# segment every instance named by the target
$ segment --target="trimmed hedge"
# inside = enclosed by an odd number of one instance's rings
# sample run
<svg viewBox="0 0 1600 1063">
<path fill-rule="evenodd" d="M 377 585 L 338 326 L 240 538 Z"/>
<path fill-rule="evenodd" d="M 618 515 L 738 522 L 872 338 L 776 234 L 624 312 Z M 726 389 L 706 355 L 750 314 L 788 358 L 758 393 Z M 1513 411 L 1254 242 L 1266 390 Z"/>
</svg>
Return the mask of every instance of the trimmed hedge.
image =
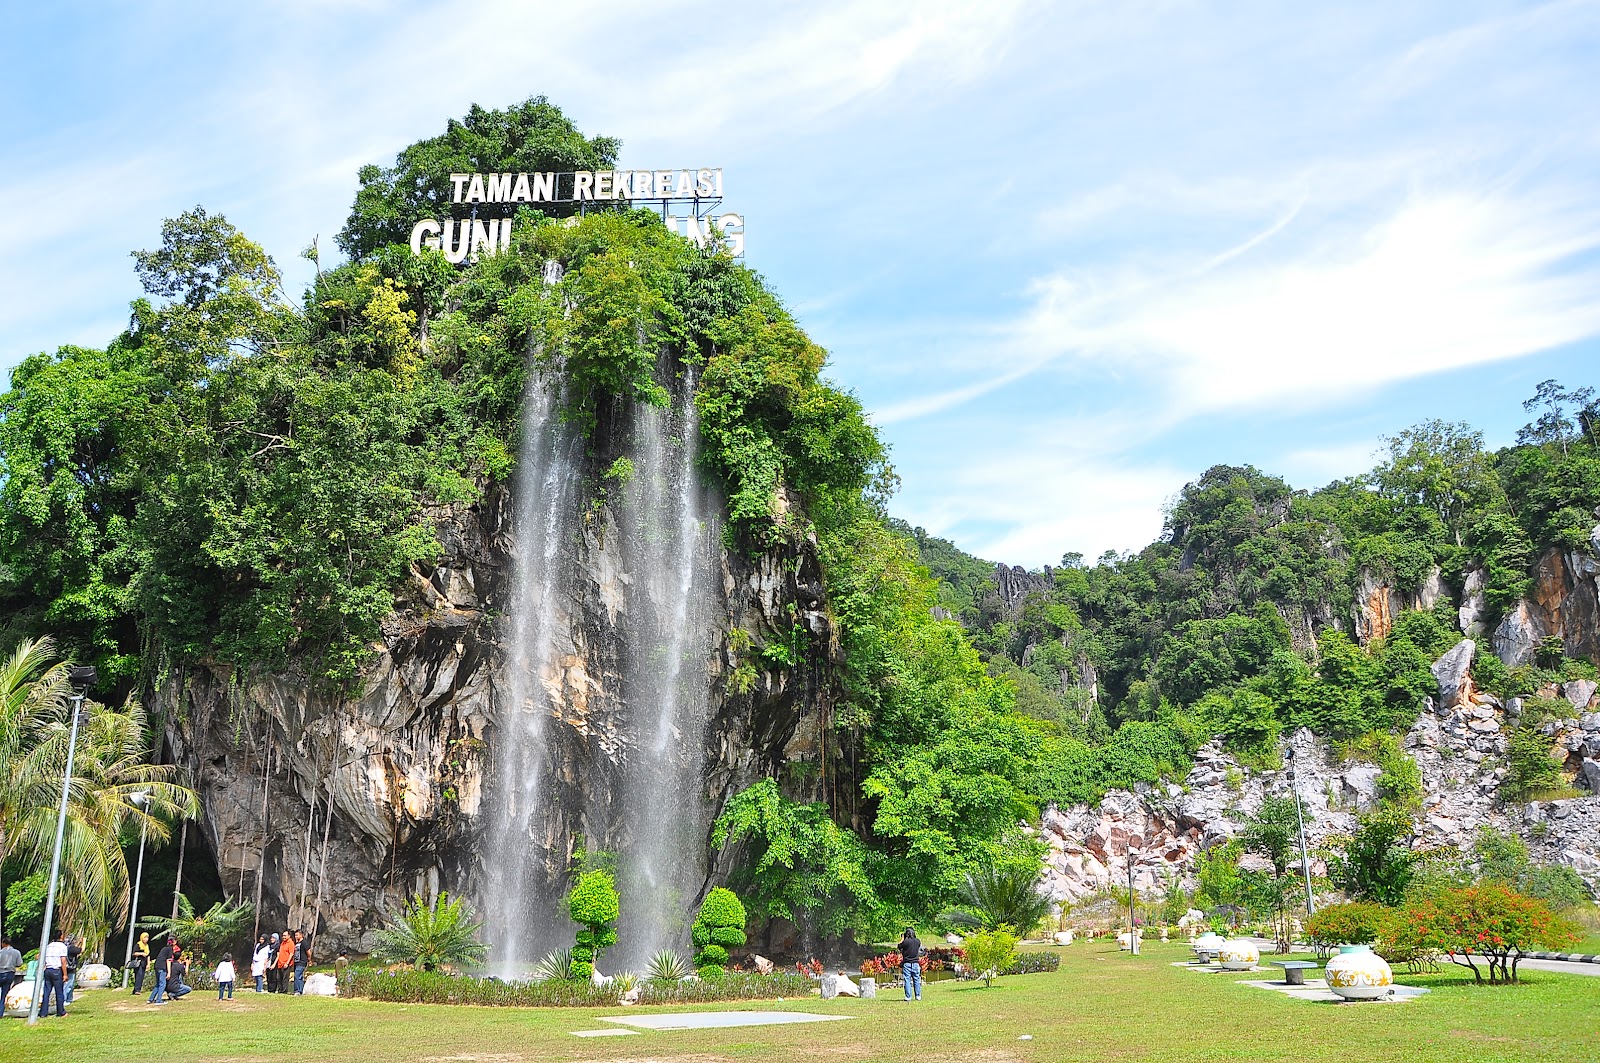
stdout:
<svg viewBox="0 0 1600 1063">
<path fill-rule="evenodd" d="M 542 982 L 516 983 L 423 971 L 388 971 L 365 968 L 356 970 L 352 985 L 354 995 L 382 1002 L 523 1007 L 612 1007 L 618 1004 L 618 991 L 614 986 L 597 987 L 585 981 L 551 979 Z M 639 1004 L 671 1004 L 807 996 L 815 986 L 815 980 L 792 973 L 757 974 L 731 971 L 719 977 L 689 982 L 640 982 Z"/>
<path fill-rule="evenodd" d="M 1060 966 L 1060 955 L 1053 952 L 1031 951 L 1018 953 L 1016 962 L 1007 967 L 1001 974 L 1007 975 L 1052 972 L 1058 971 Z"/>
</svg>

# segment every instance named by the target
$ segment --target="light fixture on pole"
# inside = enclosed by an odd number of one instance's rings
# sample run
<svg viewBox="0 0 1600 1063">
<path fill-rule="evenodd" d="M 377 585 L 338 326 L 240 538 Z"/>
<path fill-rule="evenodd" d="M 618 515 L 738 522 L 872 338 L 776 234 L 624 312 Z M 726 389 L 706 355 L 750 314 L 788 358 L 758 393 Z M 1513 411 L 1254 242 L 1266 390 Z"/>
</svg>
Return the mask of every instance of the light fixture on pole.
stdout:
<svg viewBox="0 0 1600 1063">
<path fill-rule="evenodd" d="M 130 802 L 144 810 L 145 815 L 141 816 L 141 825 L 139 857 L 129 913 L 128 939 L 123 970 L 122 988 L 127 989 L 129 980 L 132 952 L 137 919 L 137 911 L 142 880 L 142 869 L 145 852 L 145 845 L 148 822 L 148 805 L 151 795 L 148 791 L 137 791 L 127 795 Z"/>
<path fill-rule="evenodd" d="M 1138 839 L 1136 835 L 1129 833 L 1127 847 L 1127 855 L 1129 906 L 1129 954 L 1135 956 L 1139 955 L 1139 935 L 1136 920 L 1136 901 L 1134 869 L 1134 845 Z"/>
<path fill-rule="evenodd" d="M 86 666 L 73 666 L 68 669 L 68 679 L 73 691 L 71 697 L 71 724 L 68 753 L 64 771 L 56 834 L 39 947 L 28 1017 L 29 1026 L 37 1023 L 44 986 L 44 956 L 50 942 L 68 802 L 78 733 L 89 714 L 84 705 L 87 690 L 97 681 L 96 669 Z"/>
<path fill-rule="evenodd" d="M 1286 747 L 1285 760 L 1289 763 L 1291 779 L 1291 788 L 1294 794 L 1306 898 L 1306 908 L 1308 916 L 1314 914 L 1314 903 L 1300 796 L 1297 783 L 1297 774 L 1295 766 L 1295 751 L 1292 744 Z"/>
</svg>

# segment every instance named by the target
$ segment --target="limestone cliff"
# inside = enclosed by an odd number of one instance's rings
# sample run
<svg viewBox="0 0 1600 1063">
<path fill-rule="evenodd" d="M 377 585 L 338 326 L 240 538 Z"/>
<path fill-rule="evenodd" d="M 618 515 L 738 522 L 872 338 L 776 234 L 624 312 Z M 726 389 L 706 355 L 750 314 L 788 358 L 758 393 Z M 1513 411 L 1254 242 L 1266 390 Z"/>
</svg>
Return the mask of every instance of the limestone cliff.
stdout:
<svg viewBox="0 0 1600 1063">
<path fill-rule="evenodd" d="M 477 504 L 438 507 L 430 514 L 442 548 L 436 565 L 415 567 L 400 592 L 357 690 L 343 697 L 292 673 L 238 675 L 208 664 L 169 676 L 152 694 L 153 707 L 165 714 L 169 752 L 191 775 L 202 800 L 201 829 L 230 893 L 260 899 L 264 927 L 319 924 L 324 955 L 338 946 L 364 950 L 385 914 L 410 893 L 463 892 L 471 897 L 483 888 L 479 829 L 493 788 L 493 748 L 503 698 L 496 681 L 510 652 L 503 622 L 515 536 L 508 489 L 492 484 Z M 822 755 L 832 658 L 837 652 L 813 543 L 801 540 L 754 555 L 741 548 L 721 549 L 721 650 L 704 670 L 717 709 L 707 756 L 706 796 L 713 809 L 755 778 Z M 620 569 L 607 540 L 611 512 L 584 502 L 591 518 L 582 526 L 577 599 L 562 603 L 561 685 L 573 693 L 551 739 L 560 761 L 557 802 L 575 812 L 568 829 L 604 842 L 606 794 L 588 792 L 592 758 L 617 755 L 610 722 L 627 710 L 617 689 L 617 630 L 634 574 Z M 776 669 L 757 658 L 752 683 L 734 693 L 726 675 L 752 656 L 747 649 L 793 629 L 798 619 L 818 647 L 803 666 Z"/>
</svg>

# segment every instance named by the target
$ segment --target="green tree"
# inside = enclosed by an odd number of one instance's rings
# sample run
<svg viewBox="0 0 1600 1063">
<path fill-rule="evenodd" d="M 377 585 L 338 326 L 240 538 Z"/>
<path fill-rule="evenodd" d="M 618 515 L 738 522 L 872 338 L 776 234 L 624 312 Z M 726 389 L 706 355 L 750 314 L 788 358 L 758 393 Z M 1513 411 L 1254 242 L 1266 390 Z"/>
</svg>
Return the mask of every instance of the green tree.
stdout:
<svg viewBox="0 0 1600 1063">
<path fill-rule="evenodd" d="M 1275 914 L 1278 939 L 1278 951 L 1287 953 L 1289 946 L 1288 924 L 1286 914 L 1288 899 L 1292 894 L 1294 882 L 1292 875 L 1298 855 L 1299 816 L 1295 798 L 1291 796 L 1266 796 L 1254 815 L 1243 817 L 1239 840 L 1245 852 L 1256 854 L 1266 859 L 1272 871 L 1266 882 L 1266 896 Z"/>
<path fill-rule="evenodd" d="M 386 927 L 378 933 L 373 955 L 379 962 L 408 964 L 430 971 L 440 967 L 480 962 L 487 953 L 487 947 L 475 939 L 483 924 L 474 920 L 471 909 L 464 900 L 441 892 L 430 905 L 417 895 L 407 901 L 398 915 L 391 916 Z"/>
<path fill-rule="evenodd" d="M 993 979 L 1002 974 L 1016 961 L 1016 947 L 1019 940 L 1006 927 L 969 934 L 962 943 L 963 955 L 968 968 L 975 976 L 984 978 L 986 988 L 992 988 Z"/>
<path fill-rule="evenodd" d="M 615 924 L 620 912 L 620 904 L 612 872 L 602 869 L 595 869 L 580 873 L 567 898 L 569 915 L 579 926 L 572 954 L 572 977 L 583 982 L 593 976 L 600 954 L 618 940 Z"/>
<path fill-rule="evenodd" d="M 1357 830 L 1328 861 L 1328 878 L 1331 883 L 1357 901 L 1370 901 L 1391 906 L 1401 905 L 1411 884 L 1419 857 L 1409 846 L 1413 832 L 1409 815 L 1390 807 L 1363 816 Z"/>
<path fill-rule="evenodd" d="M 345 227 L 336 237 L 339 247 L 353 259 L 367 257 L 387 245 L 408 243 L 412 225 L 420 218 L 437 215 L 453 199 L 452 173 L 559 172 L 612 169 L 621 141 L 605 137 L 585 138 L 559 108 L 540 95 L 499 111 L 473 105 L 463 120 L 451 120 L 442 135 L 414 143 L 399 153 L 391 167 L 363 166 L 359 173 L 360 187 Z M 575 213 L 575 206 L 548 204 L 539 208 L 548 214 Z"/>
<path fill-rule="evenodd" d="M 1049 914 L 1054 901 L 1037 887 L 1041 861 L 1035 860 L 1026 862 L 993 862 L 968 873 L 959 890 L 955 907 L 941 914 L 940 919 L 953 925 L 994 930 L 1006 925 L 1026 934 Z"/>
<path fill-rule="evenodd" d="M 729 957 L 729 949 L 741 947 L 746 943 L 745 925 L 747 912 L 735 892 L 722 887 L 711 889 L 702 903 L 692 926 L 692 941 L 696 948 L 695 967 L 702 977 L 713 977 L 724 973 Z"/>
</svg>

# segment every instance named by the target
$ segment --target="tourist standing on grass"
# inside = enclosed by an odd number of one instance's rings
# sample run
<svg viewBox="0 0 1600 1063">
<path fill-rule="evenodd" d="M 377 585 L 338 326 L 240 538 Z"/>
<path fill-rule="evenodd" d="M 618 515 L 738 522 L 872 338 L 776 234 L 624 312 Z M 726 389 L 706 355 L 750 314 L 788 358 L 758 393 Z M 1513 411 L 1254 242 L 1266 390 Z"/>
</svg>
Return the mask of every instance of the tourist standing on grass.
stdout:
<svg viewBox="0 0 1600 1063">
<path fill-rule="evenodd" d="M 130 962 L 133 974 L 132 995 L 137 995 L 142 992 L 142 988 L 146 972 L 150 963 L 149 932 L 142 932 Z"/>
<path fill-rule="evenodd" d="M 67 974 L 67 945 L 59 935 L 47 945 L 42 957 L 43 975 L 43 995 L 40 1014 L 46 1017 L 50 1015 L 50 1000 L 53 992 L 56 1002 L 56 1014 L 61 1017 L 66 1015 L 65 985 Z"/>
<path fill-rule="evenodd" d="M 922 988 L 921 965 L 923 954 L 922 944 L 911 927 L 907 927 L 898 948 L 901 958 L 901 968 L 906 1001 L 920 1000 Z"/>
<path fill-rule="evenodd" d="M 67 948 L 65 997 L 68 1004 L 73 1003 L 78 970 L 83 952 L 82 946 L 71 935 L 67 935 L 64 940 Z"/>
<path fill-rule="evenodd" d="M 336 995 L 348 995 L 347 984 L 350 978 L 349 970 L 350 962 L 346 951 L 341 950 L 335 961 Z"/>
<path fill-rule="evenodd" d="M 295 945 L 292 931 L 286 930 L 281 934 L 275 961 L 275 965 L 277 976 L 277 987 L 275 992 L 282 994 L 290 990 L 289 979 L 295 951 Z"/>
<path fill-rule="evenodd" d="M 310 959 L 310 947 L 303 931 L 297 930 L 294 934 L 294 949 L 292 954 L 293 974 L 293 994 L 298 995 L 303 995 L 305 971 Z"/>
<path fill-rule="evenodd" d="M 231 953 L 225 953 L 222 960 L 218 965 L 214 973 L 214 979 L 217 985 L 218 999 L 232 999 L 235 979 L 235 971 Z"/>
<path fill-rule="evenodd" d="M 251 962 L 251 972 L 254 982 L 255 992 L 259 994 L 264 992 L 264 981 L 272 953 L 265 934 L 259 936 L 253 950 Z"/>
<path fill-rule="evenodd" d="M 8 938 L 0 937 L 0 1007 L 13 984 L 17 981 L 16 968 L 23 962 L 20 952 L 12 946 Z"/>
<path fill-rule="evenodd" d="M 277 933 L 273 933 L 270 937 L 268 944 L 268 952 L 266 963 L 267 992 L 276 994 L 279 990 L 278 970 L 276 964 L 277 954 L 281 937 Z"/>
<path fill-rule="evenodd" d="M 172 966 L 174 951 L 176 940 L 169 937 L 154 961 L 154 969 L 155 985 L 147 1002 L 154 1004 L 166 1004 L 165 993 Z"/>
</svg>

